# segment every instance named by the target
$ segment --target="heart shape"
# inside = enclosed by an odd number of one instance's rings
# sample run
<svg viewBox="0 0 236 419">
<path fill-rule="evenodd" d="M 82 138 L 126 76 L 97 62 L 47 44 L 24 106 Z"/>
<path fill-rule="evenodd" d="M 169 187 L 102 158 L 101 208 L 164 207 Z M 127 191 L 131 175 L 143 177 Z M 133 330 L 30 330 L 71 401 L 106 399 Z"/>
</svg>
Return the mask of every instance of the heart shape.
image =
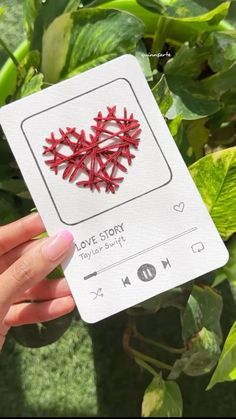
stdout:
<svg viewBox="0 0 236 419">
<path fill-rule="evenodd" d="M 60 138 L 55 138 L 54 132 L 51 132 L 50 138 L 46 138 L 47 146 L 44 146 L 43 155 L 47 156 L 50 155 L 50 159 L 44 161 L 56 175 L 62 170 L 62 178 L 71 182 L 76 182 L 77 186 L 90 188 L 90 190 L 96 190 L 100 191 L 100 186 L 105 186 L 105 191 L 115 193 L 124 178 L 120 176 L 118 172 L 126 173 L 127 169 L 124 164 L 125 160 L 130 166 L 135 156 L 130 150 L 138 148 L 140 139 L 138 137 L 141 132 L 139 120 L 135 119 L 132 112 L 128 118 L 127 108 L 123 108 L 123 114 L 120 118 L 116 116 L 116 106 L 111 107 L 107 107 L 108 114 L 103 117 L 102 112 L 98 112 L 97 117 L 93 118 L 97 125 L 91 126 L 93 134 L 89 133 L 89 140 L 87 139 L 85 131 L 83 129 L 79 132 L 74 128 L 67 127 L 66 130 L 59 129 Z"/>
<path fill-rule="evenodd" d="M 182 213 L 184 210 L 185 206 L 184 202 L 180 202 L 180 203 L 173 206 L 173 208 L 175 211 L 180 212 Z"/>
</svg>

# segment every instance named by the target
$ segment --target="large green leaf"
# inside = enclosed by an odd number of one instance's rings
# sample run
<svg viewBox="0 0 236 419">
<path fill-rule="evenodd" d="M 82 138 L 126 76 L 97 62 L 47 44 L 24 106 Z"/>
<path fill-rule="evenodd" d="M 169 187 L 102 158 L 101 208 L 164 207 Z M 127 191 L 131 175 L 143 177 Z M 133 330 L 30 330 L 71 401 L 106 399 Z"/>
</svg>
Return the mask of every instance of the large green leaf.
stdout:
<svg viewBox="0 0 236 419">
<path fill-rule="evenodd" d="M 115 10 L 104 10 L 93 8 L 95 9 L 82 9 L 77 12 L 63 15 L 54 20 L 45 33 L 43 40 L 42 63 L 42 71 L 45 76 L 46 81 L 53 83 L 62 78 L 72 77 L 70 76 L 80 73 L 114 58 L 125 53 L 134 53 L 137 45 L 144 33 L 144 23 L 134 16 L 128 13 Z M 54 60 L 50 59 L 53 56 L 57 58 Z"/>
<path fill-rule="evenodd" d="M 190 172 L 215 223 L 223 239 L 226 240 L 236 231 L 236 171 L 236 147 L 232 147 L 206 156 L 195 163 L 190 168 Z"/>
<path fill-rule="evenodd" d="M 216 364 L 219 358 L 220 354 L 219 338 L 214 332 L 210 332 L 204 326 L 200 332 L 189 341 L 188 345 L 189 349 L 176 361 L 171 372 L 168 377 L 170 379 L 177 379 L 183 371 L 186 375 L 193 376 L 197 376 L 205 374 L 209 372 Z"/>
<path fill-rule="evenodd" d="M 236 380 L 236 323 L 235 321 L 229 333 L 224 345 L 217 367 L 211 379 L 207 389 L 211 389 L 215 384 L 226 381 L 231 381 Z"/>
<path fill-rule="evenodd" d="M 189 298 L 188 302 L 184 311 L 182 315 L 182 334 L 184 342 L 187 343 L 191 338 L 202 330 L 202 328 L 206 328 L 209 332 L 214 332 L 220 340 L 222 335 L 221 333 L 220 318 L 222 310 L 223 305 L 222 298 L 216 291 L 209 287 L 205 286 L 199 286 L 195 285 Z"/>
<path fill-rule="evenodd" d="M 230 1 L 224 2 L 211 10 L 208 10 L 208 8 L 201 4 L 201 5 L 193 0 L 138 0 L 138 3 L 152 11 L 155 11 L 162 14 L 168 18 L 181 20 L 187 22 L 208 22 L 212 24 L 215 24 L 221 21 L 226 15 L 228 11 L 230 5 Z"/>
<path fill-rule="evenodd" d="M 181 393 L 178 384 L 172 381 L 164 381 L 161 376 L 156 376 L 151 383 L 147 388 L 145 392 L 143 401 L 142 406 L 142 417 L 181 417 L 182 415 L 183 405 Z"/>
<path fill-rule="evenodd" d="M 208 59 L 209 55 L 209 47 L 198 42 L 198 43 L 190 47 L 189 43 L 186 43 L 181 46 L 173 58 L 169 60 L 165 66 L 165 75 L 183 76 L 187 76 L 189 78 L 197 78 L 202 71 L 203 63 Z"/>
<path fill-rule="evenodd" d="M 205 117 L 214 113 L 221 109 L 221 104 L 217 98 L 215 93 L 210 93 L 207 85 L 204 85 L 199 82 L 186 77 L 180 75 L 176 76 L 171 74 L 172 75 L 166 75 L 168 85 L 173 94 L 173 103 L 166 115 L 168 119 L 174 119 L 177 115 L 181 115 L 183 119 L 189 120 L 193 120 Z"/>
</svg>

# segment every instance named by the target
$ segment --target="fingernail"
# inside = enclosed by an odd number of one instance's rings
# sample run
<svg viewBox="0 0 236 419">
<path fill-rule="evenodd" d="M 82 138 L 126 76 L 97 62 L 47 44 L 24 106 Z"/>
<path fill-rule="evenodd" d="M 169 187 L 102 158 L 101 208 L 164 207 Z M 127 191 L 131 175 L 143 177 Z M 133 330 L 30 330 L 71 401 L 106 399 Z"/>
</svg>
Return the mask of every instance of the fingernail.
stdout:
<svg viewBox="0 0 236 419">
<path fill-rule="evenodd" d="M 65 231 L 61 232 L 56 236 L 45 243 L 42 247 L 42 251 L 45 256 L 51 261 L 55 261 L 59 259 L 64 255 L 71 249 L 73 241 L 73 236 L 69 231 L 65 230 Z"/>
</svg>

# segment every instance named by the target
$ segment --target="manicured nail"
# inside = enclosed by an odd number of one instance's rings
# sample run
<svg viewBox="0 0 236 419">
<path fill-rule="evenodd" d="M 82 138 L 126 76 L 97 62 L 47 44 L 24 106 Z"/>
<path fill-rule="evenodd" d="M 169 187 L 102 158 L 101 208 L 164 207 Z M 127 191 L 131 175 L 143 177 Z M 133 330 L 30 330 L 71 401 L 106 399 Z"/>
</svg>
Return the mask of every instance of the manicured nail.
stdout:
<svg viewBox="0 0 236 419">
<path fill-rule="evenodd" d="M 61 232 L 56 236 L 45 243 L 42 247 L 42 251 L 45 256 L 51 261 L 55 261 L 59 259 L 64 255 L 71 249 L 73 241 L 73 235 L 68 231 L 66 230 Z"/>
</svg>

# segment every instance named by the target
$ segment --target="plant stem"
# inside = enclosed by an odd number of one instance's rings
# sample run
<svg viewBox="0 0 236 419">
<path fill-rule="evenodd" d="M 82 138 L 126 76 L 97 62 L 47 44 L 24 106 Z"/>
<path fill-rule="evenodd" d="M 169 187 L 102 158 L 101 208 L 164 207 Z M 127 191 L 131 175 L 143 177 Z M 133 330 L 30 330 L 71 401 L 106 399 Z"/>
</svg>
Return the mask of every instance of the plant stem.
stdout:
<svg viewBox="0 0 236 419">
<path fill-rule="evenodd" d="M 158 63 L 159 55 L 158 55 L 162 50 L 167 38 L 169 25 L 169 19 L 167 19 L 163 16 L 160 16 L 159 20 L 158 21 L 154 35 L 151 51 L 151 53 L 150 62 L 153 70 L 156 69 Z"/>
<path fill-rule="evenodd" d="M 7 96 L 13 93 L 16 85 L 17 73 L 17 69 L 14 63 L 10 57 L 3 66 L 0 71 L 0 106 L 2 106 L 5 102 Z M 20 62 L 24 57 L 27 53 L 29 49 L 29 42 L 25 39 L 18 47 L 15 51 L 14 53 L 15 59 L 16 57 L 17 62 Z"/>
<path fill-rule="evenodd" d="M 147 338 L 142 335 L 138 333 L 136 337 L 146 343 L 157 347 L 167 351 L 171 353 L 178 354 L 182 354 L 185 350 L 185 348 L 174 348 L 169 346 L 155 341 L 151 339 Z"/>
<path fill-rule="evenodd" d="M 170 371 L 172 370 L 172 366 L 168 364 L 162 362 L 149 356 L 138 351 L 130 347 L 131 348 L 129 348 L 132 353 L 134 357 L 134 358 L 138 358 L 144 361 L 148 362 L 157 367 L 160 369 L 165 369 Z"/>
<path fill-rule="evenodd" d="M 149 364 L 142 360 L 143 359 L 137 358 L 135 356 L 135 362 L 140 366 L 149 372 L 155 377 L 159 374 L 149 365 Z"/>
<path fill-rule="evenodd" d="M 6 44 L 0 36 L 0 44 L 3 48 L 7 54 L 13 62 L 17 69 L 18 65 L 19 67 L 19 63 L 18 61 L 12 52 L 11 52 Z"/>
</svg>

